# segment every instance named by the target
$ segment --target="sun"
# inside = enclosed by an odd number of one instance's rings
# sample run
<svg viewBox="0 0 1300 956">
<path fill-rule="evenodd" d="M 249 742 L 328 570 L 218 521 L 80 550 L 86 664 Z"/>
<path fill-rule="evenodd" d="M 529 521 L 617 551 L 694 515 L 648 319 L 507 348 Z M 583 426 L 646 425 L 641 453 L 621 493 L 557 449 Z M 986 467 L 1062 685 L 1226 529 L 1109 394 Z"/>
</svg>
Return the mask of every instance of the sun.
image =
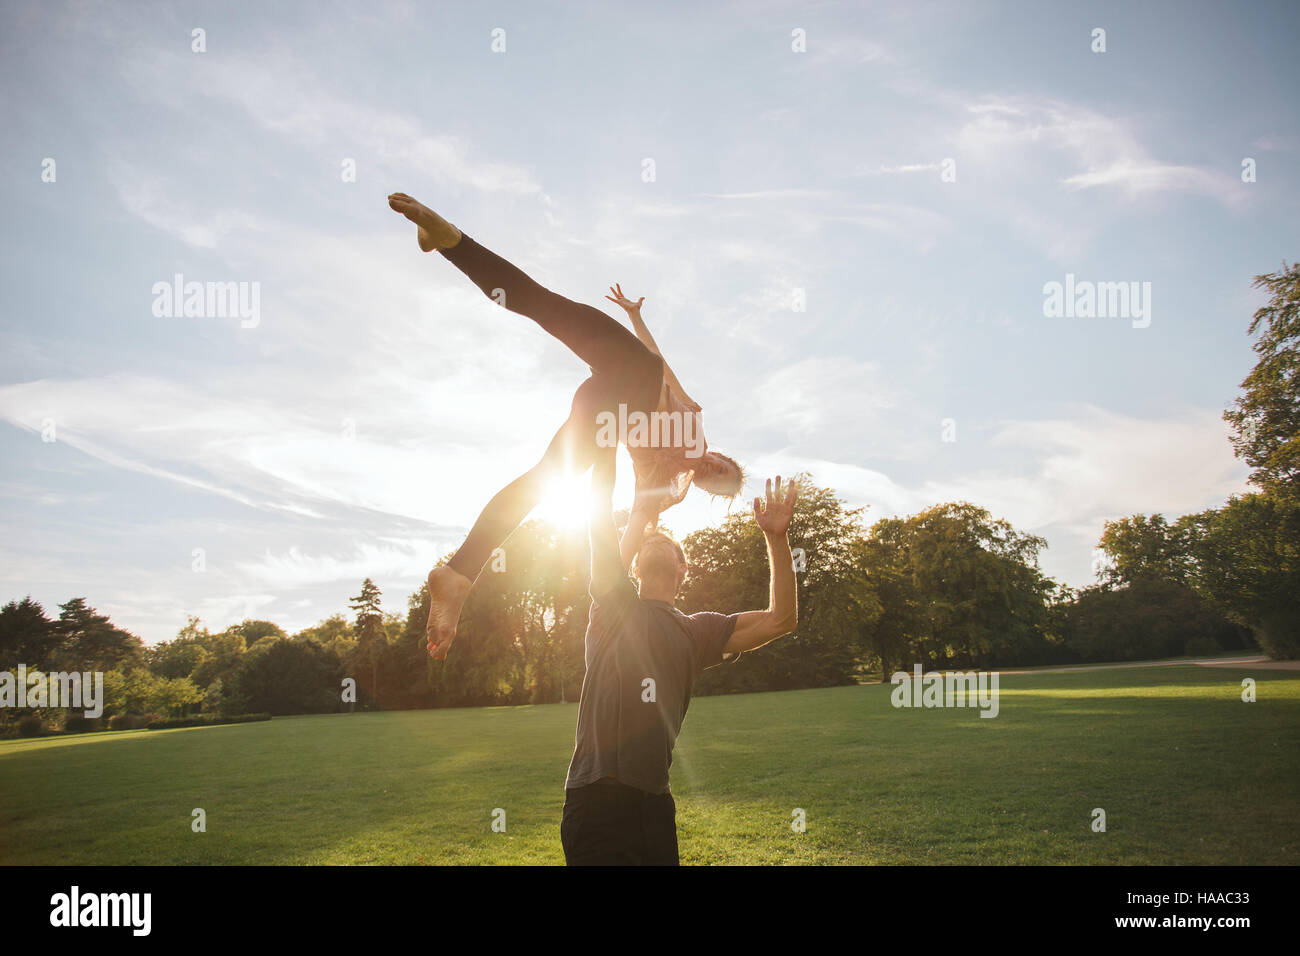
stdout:
<svg viewBox="0 0 1300 956">
<path fill-rule="evenodd" d="M 572 476 L 553 480 L 548 484 L 543 498 L 531 516 L 546 521 L 559 528 L 566 530 L 574 530 L 586 525 L 588 517 L 588 499 L 589 483 L 586 476 Z"/>
<path fill-rule="evenodd" d="M 543 497 L 530 516 L 550 523 L 560 529 L 569 531 L 587 527 L 589 519 L 591 474 L 589 470 L 580 474 L 553 478 L 546 486 Z M 634 496 L 635 486 L 634 468 L 625 448 L 620 446 L 618 453 L 617 475 L 614 493 L 615 510 L 630 507 Z"/>
</svg>

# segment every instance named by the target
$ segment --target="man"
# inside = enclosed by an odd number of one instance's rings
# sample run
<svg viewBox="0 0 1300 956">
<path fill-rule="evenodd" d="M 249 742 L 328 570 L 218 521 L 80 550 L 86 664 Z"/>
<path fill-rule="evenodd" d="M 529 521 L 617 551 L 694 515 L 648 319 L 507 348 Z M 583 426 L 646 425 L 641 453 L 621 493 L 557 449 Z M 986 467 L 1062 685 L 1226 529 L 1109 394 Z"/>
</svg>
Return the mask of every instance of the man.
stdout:
<svg viewBox="0 0 1300 956">
<path fill-rule="evenodd" d="M 796 583 L 787 533 L 798 491 L 791 480 L 783 497 L 781 477 L 767 482 L 766 501 L 754 500 L 754 517 L 766 538 L 770 571 L 770 596 L 768 609 L 727 615 L 708 611 L 686 616 L 673 605 L 688 568 L 681 548 L 665 534 L 645 531 L 657 523 L 653 493 L 640 488 L 621 543 L 612 518 L 615 449 L 601 450 L 593 467 L 590 529 L 592 606 L 585 641 L 586 671 L 581 691 L 575 748 L 568 774 L 561 832 L 567 865 L 678 865 L 674 802 L 668 785 L 672 752 L 699 672 L 793 631 L 797 621 Z M 635 591 L 626 574 L 629 562 L 640 586 Z"/>
</svg>

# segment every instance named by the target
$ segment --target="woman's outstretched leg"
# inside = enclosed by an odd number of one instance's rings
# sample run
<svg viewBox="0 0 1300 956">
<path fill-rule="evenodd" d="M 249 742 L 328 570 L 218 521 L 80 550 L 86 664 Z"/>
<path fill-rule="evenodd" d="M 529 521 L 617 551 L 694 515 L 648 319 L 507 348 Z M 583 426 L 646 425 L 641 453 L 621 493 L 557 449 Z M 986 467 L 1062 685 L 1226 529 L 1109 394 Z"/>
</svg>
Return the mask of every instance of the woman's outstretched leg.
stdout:
<svg viewBox="0 0 1300 956">
<path fill-rule="evenodd" d="M 593 374 L 618 374 L 634 380 L 646 390 L 654 390 L 650 400 L 656 402 L 662 378 L 662 361 L 621 323 L 597 308 L 575 302 L 542 286 L 517 267 L 476 242 L 427 207 L 401 192 L 390 195 L 389 206 L 417 224 L 420 248 L 425 251 L 435 250 L 463 272 L 486 296 L 511 311 L 530 318 L 565 345 L 591 367 Z M 658 373 L 659 382 L 648 383 Z"/>
<path fill-rule="evenodd" d="M 552 439 L 543 457 L 536 465 L 501 489 L 485 506 L 463 544 L 446 564 L 435 568 L 429 575 L 430 610 L 427 625 L 428 647 L 434 659 L 443 659 L 455 636 L 460 613 L 472 585 L 496 549 L 501 546 L 540 501 L 550 481 L 558 476 L 578 474 L 589 468 L 593 459 L 595 438 L 595 414 L 609 386 L 593 376 L 584 383 L 575 395 L 570 416 Z"/>
<path fill-rule="evenodd" d="M 396 211 L 401 213 L 417 225 L 417 241 L 422 251 L 427 252 L 437 249 L 450 248 L 459 242 L 462 235 L 459 229 L 432 211 L 404 193 L 392 193 L 388 198 L 390 207 Z"/>
</svg>

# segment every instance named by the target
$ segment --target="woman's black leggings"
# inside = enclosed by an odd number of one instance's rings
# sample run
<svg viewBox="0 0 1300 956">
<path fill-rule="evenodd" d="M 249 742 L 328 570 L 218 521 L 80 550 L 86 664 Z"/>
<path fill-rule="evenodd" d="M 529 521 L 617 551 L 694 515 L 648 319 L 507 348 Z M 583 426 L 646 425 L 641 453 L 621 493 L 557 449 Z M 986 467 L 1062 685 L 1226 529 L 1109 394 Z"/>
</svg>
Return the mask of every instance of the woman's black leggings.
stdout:
<svg viewBox="0 0 1300 956">
<path fill-rule="evenodd" d="M 654 412 L 663 380 L 663 360 L 648 349 L 625 326 L 598 309 L 571 301 L 539 285 L 516 267 L 463 234 L 456 246 L 440 252 L 489 297 L 509 310 L 532 319 L 589 365 L 593 373 L 576 391 L 568 419 L 555 434 L 540 462 L 497 493 L 482 511 L 461 548 L 447 563 L 455 570 L 473 581 L 491 556 L 538 503 L 553 475 L 584 472 L 592 463 L 595 449 L 596 415 L 604 409 L 617 416 L 622 403 L 628 411 Z"/>
</svg>

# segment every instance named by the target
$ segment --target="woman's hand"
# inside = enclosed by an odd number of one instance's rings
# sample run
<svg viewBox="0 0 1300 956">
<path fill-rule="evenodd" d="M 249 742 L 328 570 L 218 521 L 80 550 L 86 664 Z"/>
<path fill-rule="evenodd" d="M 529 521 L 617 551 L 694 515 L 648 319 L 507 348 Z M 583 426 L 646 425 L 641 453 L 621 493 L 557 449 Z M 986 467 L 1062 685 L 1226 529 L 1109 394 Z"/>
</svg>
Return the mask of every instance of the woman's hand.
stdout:
<svg viewBox="0 0 1300 956">
<path fill-rule="evenodd" d="M 616 283 L 615 285 L 610 287 L 610 291 L 615 294 L 604 296 L 609 300 L 616 303 L 629 313 L 639 312 L 641 305 L 644 301 L 644 295 L 634 302 L 625 296 L 621 290 L 621 284 Z"/>
</svg>

